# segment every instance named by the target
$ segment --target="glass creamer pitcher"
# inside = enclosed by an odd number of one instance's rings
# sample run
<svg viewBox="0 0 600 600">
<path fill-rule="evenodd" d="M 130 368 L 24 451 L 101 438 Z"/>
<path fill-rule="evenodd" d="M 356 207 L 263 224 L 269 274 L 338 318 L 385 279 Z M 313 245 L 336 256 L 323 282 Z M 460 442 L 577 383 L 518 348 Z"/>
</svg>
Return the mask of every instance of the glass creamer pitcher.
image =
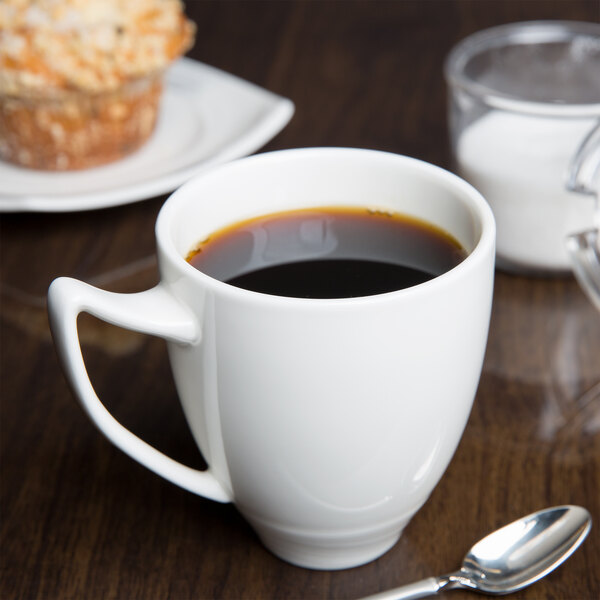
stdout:
<svg viewBox="0 0 600 600">
<path fill-rule="evenodd" d="M 570 271 L 573 252 L 565 247 L 565 238 L 575 232 L 588 231 L 593 224 L 596 201 L 593 191 L 597 186 L 589 176 L 592 148 L 600 143 L 593 131 L 600 121 L 600 24 L 569 21 L 536 21 L 504 25 L 475 33 L 455 46 L 446 60 L 445 73 L 449 88 L 449 123 L 454 156 L 458 172 L 479 189 L 492 207 L 497 224 L 497 265 L 504 270 L 534 274 L 552 274 Z M 586 193 L 569 185 L 578 156 L 581 161 L 579 174 L 586 173 Z"/>
</svg>

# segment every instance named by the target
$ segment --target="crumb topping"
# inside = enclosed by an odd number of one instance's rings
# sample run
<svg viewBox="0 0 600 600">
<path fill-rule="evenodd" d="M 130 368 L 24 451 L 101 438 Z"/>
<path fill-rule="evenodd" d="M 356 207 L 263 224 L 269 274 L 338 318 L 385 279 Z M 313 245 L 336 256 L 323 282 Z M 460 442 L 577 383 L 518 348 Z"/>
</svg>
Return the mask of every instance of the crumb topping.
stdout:
<svg viewBox="0 0 600 600">
<path fill-rule="evenodd" d="M 127 81 L 163 70 L 169 63 L 191 47 L 196 27 L 183 13 L 183 3 L 179 0 L 1 0 L 0 5 L 0 93 L 9 95 L 70 90 L 97 92 L 114 90 Z"/>
</svg>

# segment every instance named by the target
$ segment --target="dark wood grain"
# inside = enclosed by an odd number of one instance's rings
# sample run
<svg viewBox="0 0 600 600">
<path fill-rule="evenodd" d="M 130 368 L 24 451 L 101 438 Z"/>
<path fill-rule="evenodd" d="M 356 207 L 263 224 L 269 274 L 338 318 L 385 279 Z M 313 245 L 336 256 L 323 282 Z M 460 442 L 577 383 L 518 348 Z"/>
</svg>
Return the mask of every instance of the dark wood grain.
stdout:
<svg viewBox="0 0 600 600">
<path fill-rule="evenodd" d="M 4 599 L 116 598 L 121 599 L 350 599 L 456 568 L 472 542 L 496 527 L 545 506 L 567 503 L 586 505 L 597 522 L 586 542 L 560 570 L 514 597 L 526 599 L 591 600 L 600 597 L 600 399 L 584 393 L 600 381 L 600 318 L 571 278 L 534 279 L 497 273 L 490 338 L 479 391 L 462 443 L 440 484 L 393 549 L 369 565 L 337 572 L 320 572 L 289 566 L 265 550 L 234 508 L 199 499 L 156 477 L 111 446 L 93 427 L 70 393 L 55 356 L 45 313 L 45 294 L 50 281 L 61 274 L 73 276 L 116 291 L 143 290 L 156 282 L 153 225 L 164 197 L 100 211 L 55 215 L 3 214 L 0 256 L 1 306 L 1 452 L 0 597 Z M 505 22 L 535 19 L 600 20 L 598 1 L 423 1 L 302 2 L 188 2 L 188 12 L 198 24 L 198 40 L 190 55 L 295 100 L 296 113 L 289 126 L 264 149 L 322 145 L 371 147 L 410 155 L 450 167 L 442 63 L 452 44 L 471 32 Z M 180 410 L 162 342 L 85 318 L 80 321 L 85 358 L 99 395 L 126 426 L 172 457 L 193 466 L 203 466 Z M 450 592 L 455 599 L 473 597 L 467 593 Z"/>
</svg>

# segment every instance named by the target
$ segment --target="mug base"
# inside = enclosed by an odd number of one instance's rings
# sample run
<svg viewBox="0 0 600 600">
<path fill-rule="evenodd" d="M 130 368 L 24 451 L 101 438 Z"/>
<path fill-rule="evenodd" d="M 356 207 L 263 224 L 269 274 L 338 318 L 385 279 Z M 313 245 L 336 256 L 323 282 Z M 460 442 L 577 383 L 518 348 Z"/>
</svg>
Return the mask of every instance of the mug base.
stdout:
<svg viewBox="0 0 600 600">
<path fill-rule="evenodd" d="M 337 539 L 324 538 L 320 536 L 298 538 L 272 531 L 267 532 L 263 531 L 257 533 L 265 547 L 279 558 L 294 565 L 309 569 L 322 570 L 338 570 L 360 566 L 376 559 L 392 548 L 400 537 L 405 524 L 399 529 L 395 529 L 391 532 L 373 534 L 356 539 L 341 538 Z"/>
</svg>

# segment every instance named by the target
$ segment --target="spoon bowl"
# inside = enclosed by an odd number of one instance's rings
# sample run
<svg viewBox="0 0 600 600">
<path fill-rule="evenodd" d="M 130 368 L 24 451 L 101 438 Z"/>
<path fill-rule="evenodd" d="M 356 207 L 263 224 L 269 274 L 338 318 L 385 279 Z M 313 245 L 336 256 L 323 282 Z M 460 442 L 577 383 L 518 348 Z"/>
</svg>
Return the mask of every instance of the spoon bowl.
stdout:
<svg viewBox="0 0 600 600">
<path fill-rule="evenodd" d="M 591 518 L 587 510 L 577 506 L 562 506 L 534 513 L 499 529 L 475 544 L 465 557 L 461 572 L 465 572 L 478 590 L 491 594 L 503 594 L 516 591 L 533 583 L 546 575 L 567 559 L 577 548 L 585 538 L 591 527 Z"/>
<path fill-rule="evenodd" d="M 591 527 L 591 515 L 583 507 L 567 505 L 550 508 L 531 514 L 495 531 L 476 543 L 466 555 L 460 570 L 440 577 L 431 577 L 419 582 L 370 596 L 363 600 L 411 600 L 433 595 L 443 590 L 456 589 L 467 589 L 493 595 L 507 594 L 521 589 L 539 580 L 564 562 L 583 542 Z"/>
</svg>

